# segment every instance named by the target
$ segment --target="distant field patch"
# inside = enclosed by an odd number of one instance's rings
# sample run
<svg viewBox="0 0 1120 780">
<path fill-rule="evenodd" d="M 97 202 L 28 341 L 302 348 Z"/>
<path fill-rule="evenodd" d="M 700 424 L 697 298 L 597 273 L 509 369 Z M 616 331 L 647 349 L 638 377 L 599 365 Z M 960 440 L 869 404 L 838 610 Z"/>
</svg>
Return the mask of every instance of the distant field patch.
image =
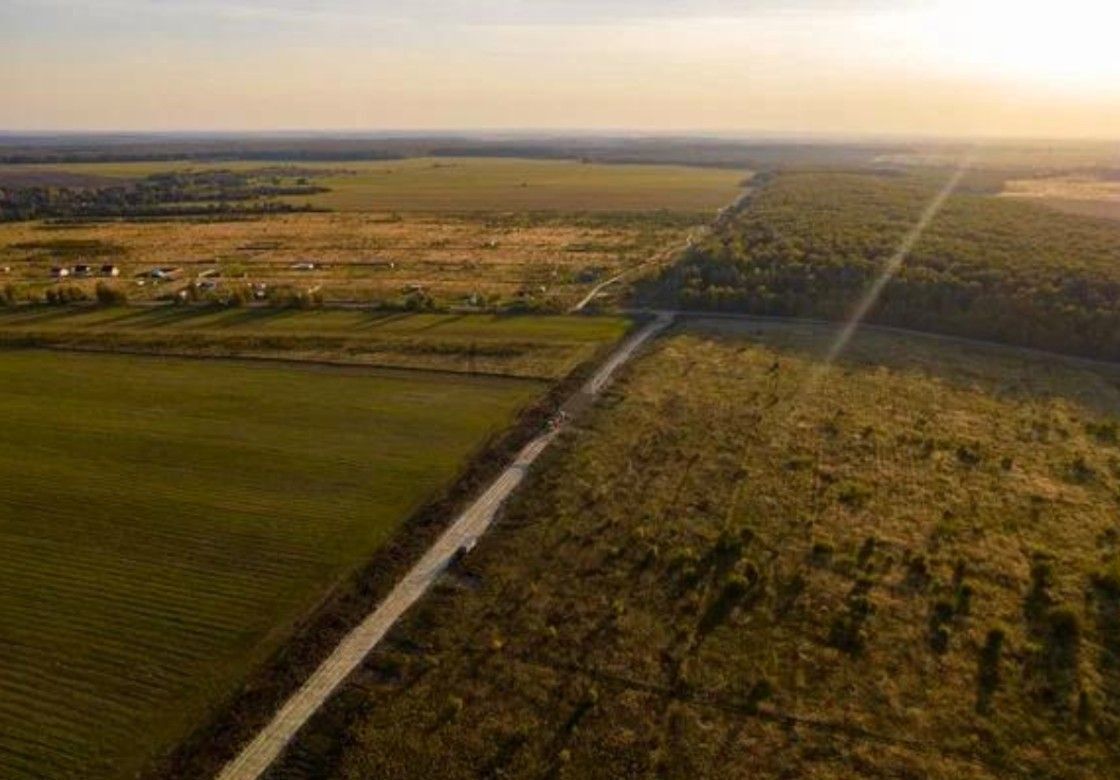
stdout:
<svg viewBox="0 0 1120 780">
<path fill-rule="evenodd" d="M 1032 199 L 1057 210 L 1069 213 L 1120 220 L 1120 181 L 1088 176 L 1063 176 L 1058 177 L 1019 179 L 1008 181 L 1001 195 L 1005 197 Z"/>
<path fill-rule="evenodd" d="M 454 478 L 468 456 L 544 389 L 541 383 L 425 374 L 24 351 L 0 353 L 0 604 L 0 775 L 7 780 L 48 777 L 130 778 L 149 755 L 178 741 L 260 661 L 283 641 L 293 622 L 390 537 L 401 521 Z"/>
<path fill-rule="evenodd" d="M 333 191 L 309 199 L 312 205 L 343 211 L 393 210 L 410 211 L 649 211 L 657 210 L 708 211 L 717 209 L 732 201 L 745 174 L 741 171 L 673 166 L 584 164 L 568 161 L 494 160 L 471 159 L 415 160 L 345 165 L 354 172 L 326 177 L 318 181 Z"/>
<path fill-rule="evenodd" d="M 390 161 L 298 162 L 298 168 L 316 176 L 313 183 L 331 188 L 331 192 L 310 197 L 294 197 L 290 202 L 341 211 L 443 211 L 447 212 L 532 211 L 598 212 L 605 211 L 658 211 L 706 212 L 715 210 L 733 201 L 746 174 L 740 170 L 661 165 L 614 165 L 559 161 L 480 158 L 420 158 Z M 29 173 L 35 172 L 132 179 L 163 172 L 225 168 L 240 171 L 276 166 L 252 161 L 235 161 L 205 164 L 180 162 L 96 163 L 20 166 Z"/>
</svg>

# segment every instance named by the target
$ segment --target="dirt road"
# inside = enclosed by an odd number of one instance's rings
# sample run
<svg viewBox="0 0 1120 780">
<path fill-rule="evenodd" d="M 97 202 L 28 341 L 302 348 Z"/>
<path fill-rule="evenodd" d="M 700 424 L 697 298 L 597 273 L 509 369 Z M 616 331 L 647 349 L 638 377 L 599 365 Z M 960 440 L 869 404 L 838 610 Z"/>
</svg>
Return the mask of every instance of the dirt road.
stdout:
<svg viewBox="0 0 1120 780">
<path fill-rule="evenodd" d="M 256 780 L 277 759 L 299 730 L 363 661 L 396 622 L 434 583 L 460 548 L 469 548 L 488 529 L 499 507 L 520 483 L 532 464 L 557 436 L 561 429 L 557 427 L 544 432 L 524 447 L 510 465 L 471 506 L 460 515 L 372 613 L 347 636 L 295 694 L 282 706 L 273 719 L 218 775 L 218 780 Z M 671 314 L 662 313 L 622 344 L 579 392 L 594 397 L 606 386 L 617 370 L 629 360 L 641 346 L 668 326 L 673 318 Z"/>
</svg>

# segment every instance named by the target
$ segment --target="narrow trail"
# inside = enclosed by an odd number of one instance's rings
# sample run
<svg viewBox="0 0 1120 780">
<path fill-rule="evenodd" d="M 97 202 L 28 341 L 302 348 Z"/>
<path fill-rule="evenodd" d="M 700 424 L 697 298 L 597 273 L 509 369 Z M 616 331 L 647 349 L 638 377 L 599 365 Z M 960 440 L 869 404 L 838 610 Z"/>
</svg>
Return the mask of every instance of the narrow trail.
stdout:
<svg viewBox="0 0 1120 780">
<path fill-rule="evenodd" d="M 577 303 L 568 310 L 568 314 L 576 314 L 583 311 L 600 296 L 607 288 L 620 282 L 628 277 L 640 274 L 653 266 L 670 261 L 678 254 L 690 248 L 711 230 L 707 226 L 694 229 L 689 234 L 684 244 L 658 253 L 638 265 L 626 269 L 596 285 Z"/>
<path fill-rule="evenodd" d="M 277 759 L 303 726 L 363 661 L 407 610 L 433 585 L 460 549 L 470 547 L 490 526 L 499 508 L 523 480 L 529 468 L 562 431 L 562 424 L 542 433 L 523 448 L 506 470 L 457 518 L 369 616 L 348 634 L 330 655 L 280 709 L 271 721 L 218 775 L 218 780 L 256 780 Z M 655 319 L 625 341 L 598 370 L 578 393 L 586 396 L 597 396 L 619 370 L 642 346 L 672 323 L 673 314 L 661 313 Z"/>
</svg>

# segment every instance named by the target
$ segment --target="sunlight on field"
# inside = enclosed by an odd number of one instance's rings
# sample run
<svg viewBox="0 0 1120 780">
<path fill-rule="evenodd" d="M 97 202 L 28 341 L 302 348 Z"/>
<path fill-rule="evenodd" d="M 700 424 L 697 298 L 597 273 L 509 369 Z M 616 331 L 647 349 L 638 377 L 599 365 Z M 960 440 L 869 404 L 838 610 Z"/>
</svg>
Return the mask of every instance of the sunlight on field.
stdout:
<svg viewBox="0 0 1120 780">
<path fill-rule="evenodd" d="M 498 744 L 515 744 L 502 768 L 508 777 L 712 777 L 912 778 L 1113 777 L 1116 752 L 1113 726 L 1120 690 L 1115 617 L 1120 591 L 1094 586 L 1120 558 L 1115 510 L 1120 481 L 1117 443 L 1120 373 L 993 348 L 967 348 L 930 338 L 866 332 L 857 336 L 828 383 L 803 392 L 836 334 L 830 327 L 697 320 L 660 339 L 574 434 L 563 437 L 546 470 L 535 475 L 463 567 L 471 589 L 448 581 L 369 658 L 367 671 L 290 756 L 292 768 L 322 766 L 321 778 L 436 777 L 464 780 L 489 774 Z M 1075 615 L 1080 651 L 1063 657 L 1036 601 Z M 1093 729 L 1076 726 L 1079 688 L 1093 701 Z M 1005 639 L 993 662 L 983 651 L 993 629 Z M 345 745 L 340 764 L 325 751 Z M 994 663 L 999 684 L 983 675 Z"/>
<path fill-rule="evenodd" d="M 1046 178 L 1016 179 L 1007 182 L 1001 197 L 1033 199 L 1061 211 L 1120 220 L 1120 180 L 1110 180 L 1094 177 L 1063 176 Z"/>
<path fill-rule="evenodd" d="M 0 265 L 11 268 L 0 282 L 24 283 L 42 289 L 52 284 L 51 268 L 59 264 L 112 262 L 120 266 L 120 281 L 135 299 L 169 294 L 207 271 L 221 274 L 211 282 L 221 285 L 253 282 L 320 287 L 327 300 L 394 300 L 419 287 L 442 303 L 508 303 L 520 297 L 562 306 L 572 304 L 595 283 L 682 245 L 693 224 L 703 221 L 686 215 L 545 215 L 327 214 L 314 213 L 219 221 L 178 220 L 86 223 L 60 225 L 26 222 L 0 224 Z M 161 283 L 134 277 L 159 265 L 183 269 L 178 281 Z M 70 279 L 70 283 L 93 289 L 96 279 Z"/>
</svg>

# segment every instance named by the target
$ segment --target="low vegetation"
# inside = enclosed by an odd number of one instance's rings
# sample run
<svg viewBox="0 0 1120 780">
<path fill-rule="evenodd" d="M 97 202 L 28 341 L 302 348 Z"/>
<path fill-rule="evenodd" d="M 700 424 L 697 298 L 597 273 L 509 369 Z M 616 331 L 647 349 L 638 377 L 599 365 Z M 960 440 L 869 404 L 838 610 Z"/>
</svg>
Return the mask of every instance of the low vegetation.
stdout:
<svg viewBox="0 0 1120 780">
<path fill-rule="evenodd" d="M 0 270 L 0 284 L 12 284 L 21 300 L 40 300 L 59 283 L 79 285 L 91 294 L 104 264 L 115 266 L 120 277 L 113 280 L 137 300 L 169 299 L 193 290 L 195 299 L 226 301 L 239 289 L 266 296 L 273 286 L 312 290 L 328 301 L 351 301 L 400 307 L 421 293 L 440 308 L 564 310 L 594 286 L 622 270 L 637 267 L 683 245 L 691 229 L 707 220 L 706 216 L 670 213 L 620 214 L 403 214 L 386 213 L 286 214 L 257 219 L 132 221 L 58 224 L 28 222 L 0 224 Z M 61 267 L 72 273 L 62 282 L 54 276 Z M 154 269 L 171 269 L 165 277 L 153 277 Z M 89 269 L 80 278 L 74 270 L 82 264 Z"/>
<path fill-rule="evenodd" d="M 0 549 L 0 622 L 4 633 L 0 661 L 0 776 L 14 780 L 45 777 L 126 778 L 207 720 L 243 679 L 284 642 L 294 625 L 386 542 L 407 517 L 452 482 L 471 454 L 547 388 L 540 382 L 433 374 L 102 355 L 61 354 L 29 350 L 0 352 Z"/>
<path fill-rule="evenodd" d="M 873 322 L 1002 342 L 1113 360 L 1120 359 L 1120 224 L 1060 213 L 1034 204 L 966 192 L 952 196 L 919 240 L 869 316 Z M 771 181 L 741 212 L 726 220 L 717 232 L 640 292 L 645 300 L 666 305 L 772 315 L 845 319 L 888 262 L 945 179 L 933 174 L 806 172 L 782 174 Z"/>
<path fill-rule="evenodd" d="M 495 528 L 404 622 L 306 733 L 274 775 L 281 778 L 548 777 L 906 776 L 935 778 L 1103 777 L 1115 774 L 1119 725 L 1120 452 L 1111 436 L 1120 404 L 1120 374 L 994 348 L 967 348 L 928 338 L 864 333 L 834 368 L 818 362 L 835 334 L 826 327 L 697 323 L 661 340 L 597 409 L 544 460 Z"/>
</svg>

